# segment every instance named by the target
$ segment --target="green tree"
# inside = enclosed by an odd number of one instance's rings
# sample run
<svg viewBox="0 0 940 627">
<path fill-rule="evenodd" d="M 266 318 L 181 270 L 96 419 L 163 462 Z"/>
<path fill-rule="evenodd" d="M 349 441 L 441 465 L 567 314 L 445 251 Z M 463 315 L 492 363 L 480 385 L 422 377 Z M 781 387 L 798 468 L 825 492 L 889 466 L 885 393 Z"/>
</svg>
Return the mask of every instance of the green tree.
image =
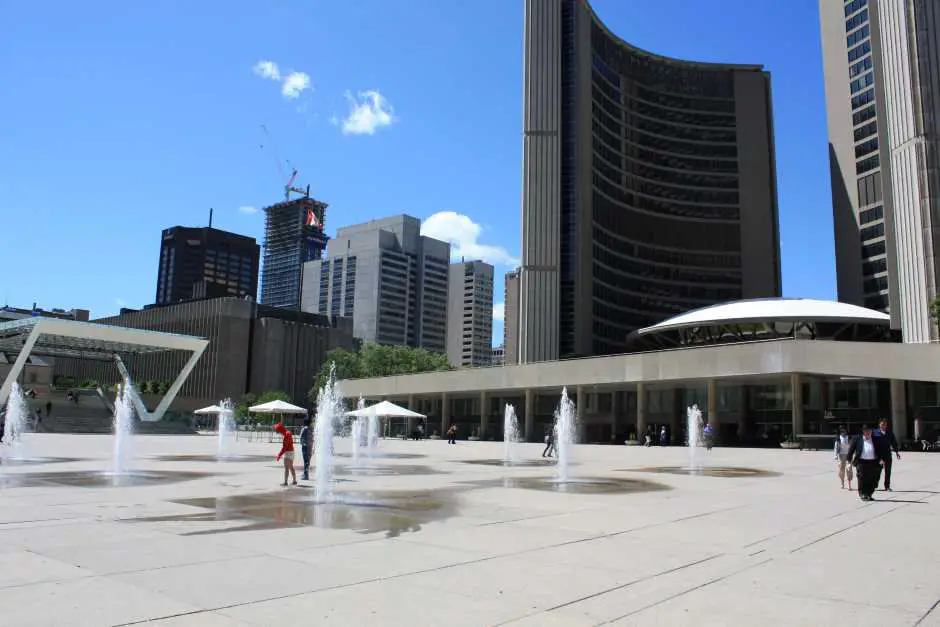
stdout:
<svg viewBox="0 0 940 627">
<path fill-rule="evenodd" d="M 336 364 L 336 379 L 366 378 L 449 370 L 454 369 L 445 355 L 429 351 L 425 349 L 405 346 L 390 346 L 374 344 L 366 344 L 357 351 L 351 351 L 343 349 L 335 349 L 329 352 L 308 396 L 311 403 L 315 403 L 320 389 L 326 384 L 332 363 Z"/>
<path fill-rule="evenodd" d="M 249 408 L 252 406 L 262 404 L 276 400 L 280 400 L 290 402 L 290 397 L 288 393 L 280 390 L 271 390 L 258 395 L 251 393 L 247 393 L 240 398 L 235 408 L 235 415 L 238 422 L 242 422 L 248 419 L 249 415 Z"/>
<path fill-rule="evenodd" d="M 931 317 L 938 326 L 940 326 L 940 296 L 937 296 L 929 305 L 929 313 Z"/>
</svg>

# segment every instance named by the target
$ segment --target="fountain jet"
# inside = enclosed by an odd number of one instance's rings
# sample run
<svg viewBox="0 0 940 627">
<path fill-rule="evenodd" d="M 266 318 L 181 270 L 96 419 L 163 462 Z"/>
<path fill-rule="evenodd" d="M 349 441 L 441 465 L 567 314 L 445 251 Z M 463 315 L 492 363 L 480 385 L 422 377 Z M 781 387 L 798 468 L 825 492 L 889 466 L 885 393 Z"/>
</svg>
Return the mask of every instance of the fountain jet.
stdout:
<svg viewBox="0 0 940 627">
<path fill-rule="evenodd" d="M 30 410 L 25 395 L 17 382 L 13 382 L 12 387 L 7 403 L 5 418 L 3 442 L 9 446 L 0 448 L 0 456 L 6 459 L 17 460 L 27 459 L 24 437 L 27 429 Z"/>
<path fill-rule="evenodd" d="M 504 462 L 508 464 L 516 460 L 516 456 L 515 445 L 519 438 L 519 429 L 517 417 L 514 408 L 512 404 L 506 402 L 504 413 L 504 428 L 503 432 L 504 438 Z"/>
<path fill-rule="evenodd" d="M 697 404 L 693 404 L 687 408 L 687 437 L 689 453 L 689 469 L 696 472 L 700 466 L 698 459 L 698 451 L 702 422 L 702 413 Z"/>
<path fill-rule="evenodd" d="M 574 403 L 568 396 L 566 388 L 563 388 L 559 406 L 555 413 L 554 434 L 557 460 L 556 467 L 556 482 L 565 483 L 569 481 L 569 468 L 571 449 L 574 443 L 577 418 L 577 409 Z"/>
<path fill-rule="evenodd" d="M 345 414 L 341 394 L 336 382 L 336 366 L 334 361 L 330 368 L 330 372 L 327 382 L 319 392 L 317 402 L 317 410 L 315 428 L 314 458 L 315 468 L 315 497 L 318 502 L 332 502 L 332 480 L 333 470 L 332 466 L 334 421 Z"/>
<path fill-rule="evenodd" d="M 235 427 L 234 412 L 234 403 L 229 397 L 219 403 L 220 410 L 218 416 L 218 440 L 217 455 L 218 459 L 227 459 L 231 454 L 232 438 Z"/>
<path fill-rule="evenodd" d="M 125 378 L 124 383 L 118 384 L 114 406 L 113 431 L 114 435 L 112 465 L 111 471 L 113 475 L 118 476 L 128 473 L 130 464 L 133 429 L 133 422 L 135 413 L 132 396 L 133 392 L 132 383 L 129 378 Z"/>
</svg>

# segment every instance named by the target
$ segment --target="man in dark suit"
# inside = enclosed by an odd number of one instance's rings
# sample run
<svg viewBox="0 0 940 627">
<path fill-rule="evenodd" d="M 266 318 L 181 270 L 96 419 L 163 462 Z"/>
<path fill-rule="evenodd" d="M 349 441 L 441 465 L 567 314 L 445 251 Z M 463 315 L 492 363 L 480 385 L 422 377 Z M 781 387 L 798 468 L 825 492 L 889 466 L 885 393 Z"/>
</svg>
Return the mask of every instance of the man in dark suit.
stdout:
<svg viewBox="0 0 940 627">
<path fill-rule="evenodd" d="M 891 491 L 892 452 L 900 459 L 899 447 L 898 442 L 893 432 L 888 430 L 888 421 L 883 419 L 879 423 L 879 429 L 873 432 L 873 436 L 879 456 L 883 463 L 884 471 L 884 491 Z"/>
<path fill-rule="evenodd" d="M 866 425 L 862 429 L 862 434 L 853 439 L 848 452 L 847 457 L 857 471 L 858 494 L 861 500 L 866 501 L 874 500 L 872 496 L 878 485 L 881 471 L 881 459 L 874 441 L 871 427 Z"/>
</svg>

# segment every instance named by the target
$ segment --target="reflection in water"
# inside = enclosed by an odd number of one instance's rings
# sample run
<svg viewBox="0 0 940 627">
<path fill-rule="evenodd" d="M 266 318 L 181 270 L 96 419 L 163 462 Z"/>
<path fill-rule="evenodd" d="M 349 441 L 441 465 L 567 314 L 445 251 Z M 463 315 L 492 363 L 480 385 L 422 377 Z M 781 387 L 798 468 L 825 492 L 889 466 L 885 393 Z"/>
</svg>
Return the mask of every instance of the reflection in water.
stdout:
<svg viewBox="0 0 940 627">
<path fill-rule="evenodd" d="M 237 462 L 248 462 L 273 461 L 274 455 L 244 454 L 229 454 L 224 457 L 208 454 L 181 454 L 179 455 L 163 455 L 155 457 L 156 460 L 166 462 L 207 462 L 205 463 L 220 462 L 228 463 Z M 282 468 L 282 465 L 277 466 Z"/>
<path fill-rule="evenodd" d="M 473 465 L 479 465 L 505 467 L 540 467 L 553 466 L 557 461 L 553 458 L 548 458 L 544 459 L 514 460 L 492 459 L 461 460 L 461 463 Z"/>
<path fill-rule="evenodd" d="M 369 457 L 376 459 L 415 459 L 424 458 L 427 456 L 422 454 L 402 453 L 389 453 L 380 451 L 376 451 Z M 352 453 L 336 453 L 332 456 L 347 458 L 352 457 Z"/>
<path fill-rule="evenodd" d="M 295 490 L 287 490 L 278 492 L 176 500 L 173 503 L 209 510 L 190 514 L 137 518 L 132 522 L 204 522 L 247 521 L 245 525 L 189 532 L 183 535 L 201 535 L 303 526 L 351 530 L 366 534 L 384 532 L 387 537 L 396 537 L 405 532 L 416 532 L 426 523 L 450 518 L 457 513 L 457 502 L 453 490 L 437 494 L 430 492 L 376 492 L 334 493 L 332 502 L 318 503 L 303 492 Z"/>
<path fill-rule="evenodd" d="M 0 466 L 6 466 L 10 467 L 17 466 L 26 466 L 46 464 L 63 463 L 85 461 L 79 458 L 49 457 L 6 458 L 0 457 Z"/>
<path fill-rule="evenodd" d="M 210 476 L 206 473 L 192 472 L 168 472 L 130 471 L 119 474 L 99 471 L 76 471 L 74 472 L 30 473 L 9 474 L 0 476 L 0 487 L 89 487 L 93 488 L 104 487 L 127 487 L 171 484 Z"/>
<path fill-rule="evenodd" d="M 717 477 L 767 477 L 780 476 L 781 473 L 752 468 L 740 467 L 716 467 L 712 466 L 693 468 L 675 466 L 677 467 L 646 467 L 634 469 L 623 469 L 620 471 L 631 472 L 641 472 L 686 475 Z"/>
<path fill-rule="evenodd" d="M 395 476 L 414 475 L 437 474 L 444 474 L 443 472 L 424 465 L 392 465 L 388 466 L 340 466 L 334 468 L 334 474 L 338 475 L 355 476 Z"/>
<path fill-rule="evenodd" d="M 503 478 L 469 482 L 467 484 L 482 487 L 501 487 L 576 494 L 617 494 L 660 491 L 672 489 L 666 485 L 644 480 L 597 477 L 587 477 L 571 479 L 560 481 L 554 478 L 532 477 L 505 477 Z"/>
</svg>

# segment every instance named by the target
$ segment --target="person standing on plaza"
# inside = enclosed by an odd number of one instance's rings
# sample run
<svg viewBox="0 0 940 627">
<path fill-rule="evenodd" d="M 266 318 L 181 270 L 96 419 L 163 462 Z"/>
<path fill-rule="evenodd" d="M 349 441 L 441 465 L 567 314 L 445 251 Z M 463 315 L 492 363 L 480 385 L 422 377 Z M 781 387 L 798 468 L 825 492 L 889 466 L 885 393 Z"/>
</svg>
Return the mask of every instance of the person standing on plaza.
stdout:
<svg viewBox="0 0 940 627">
<path fill-rule="evenodd" d="M 300 439 L 302 450 L 303 465 L 302 476 L 302 480 L 309 480 L 309 470 L 313 449 L 313 431 L 311 427 L 311 420 L 308 418 L 304 420 L 303 427 L 300 433 Z"/>
<path fill-rule="evenodd" d="M 899 445 L 894 433 L 888 430 L 888 421 L 883 419 L 879 423 L 879 429 L 874 432 L 873 435 L 879 454 L 879 456 L 883 463 L 884 473 L 883 472 L 884 480 L 883 489 L 886 491 L 891 491 L 892 453 L 893 452 L 898 460 L 900 459 Z"/>
<path fill-rule="evenodd" d="M 872 434 L 871 426 L 865 425 L 862 429 L 862 434 L 853 439 L 847 454 L 848 459 L 856 468 L 858 476 L 858 495 L 862 501 L 873 501 L 873 494 L 878 485 L 881 471 L 881 463 Z"/>
<path fill-rule="evenodd" d="M 555 450 L 555 440 L 554 429 L 546 431 L 545 440 L 545 449 L 543 450 L 542 457 L 552 457 Z"/>
<path fill-rule="evenodd" d="M 851 485 L 853 478 L 853 467 L 848 458 L 848 453 L 851 446 L 851 441 L 845 428 L 840 428 L 839 436 L 836 440 L 834 447 L 834 451 L 835 459 L 838 463 L 838 469 L 837 473 L 843 490 L 846 486 L 846 479 L 848 482 L 848 490 L 852 489 Z"/>
<path fill-rule="evenodd" d="M 283 440 L 281 449 L 276 457 L 276 461 L 280 461 L 283 456 L 284 462 L 284 481 L 281 485 L 286 487 L 288 484 L 288 476 L 291 476 L 293 485 L 297 485 L 296 473 L 294 467 L 294 458 L 295 456 L 293 435 L 283 424 L 279 423 L 274 426 L 274 430 L 282 435 Z"/>
<path fill-rule="evenodd" d="M 664 447 L 668 445 L 668 435 L 667 430 L 665 424 L 661 428 L 659 436 L 660 440 L 660 445 Z"/>
<path fill-rule="evenodd" d="M 456 444 L 457 427 L 456 423 L 452 423 L 449 427 L 447 431 L 448 441 L 449 444 Z"/>
</svg>

